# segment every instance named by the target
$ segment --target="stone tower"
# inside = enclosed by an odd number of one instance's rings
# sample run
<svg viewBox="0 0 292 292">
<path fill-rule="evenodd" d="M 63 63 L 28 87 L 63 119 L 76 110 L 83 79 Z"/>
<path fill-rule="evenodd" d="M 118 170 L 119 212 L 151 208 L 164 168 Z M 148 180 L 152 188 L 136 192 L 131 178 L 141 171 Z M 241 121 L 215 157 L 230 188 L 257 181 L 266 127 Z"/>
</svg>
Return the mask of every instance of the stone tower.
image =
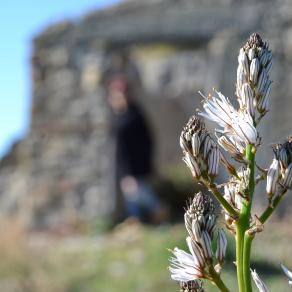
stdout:
<svg viewBox="0 0 292 292">
<path fill-rule="evenodd" d="M 260 32 L 269 42 L 274 53 L 273 86 L 270 118 L 262 130 L 266 137 L 266 143 L 274 142 L 291 133 L 292 118 L 291 114 L 292 22 L 292 4 L 288 1 L 251 1 L 221 0 L 215 5 L 208 1 L 192 0 L 165 0 L 137 1 L 131 0 L 105 10 L 93 12 L 76 21 L 70 21 L 52 25 L 34 39 L 32 62 L 32 90 L 33 101 L 30 132 L 24 140 L 17 143 L 1 163 L 0 180 L 0 210 L 2 214 L 12 213 L 18 215 L 27 226 L 48 227 L 73 223 L 77 220 L 90 220 L 111 215 L 116 203 L 113 185 L 113 158 L 114 144 L 109 134 L 108 113 L 101 82 L 103 64 L 107 61 L 108 50 L 127 50 L 139 70 L 142 84 L 137 97 L 147 113 L 157 140 L 156 163 L 158 170 L 163 172 L 165 167 L 180 163 L 180 152 L 177 141 L 181 127 L 195 108 L 200 106 L 198 90 L 209 92 L 215 87 L 233 99 L 238 49 L 252 31 Z M 267 166 L 267 157 L 262 156 L 263 165 Z"/>
</svg>

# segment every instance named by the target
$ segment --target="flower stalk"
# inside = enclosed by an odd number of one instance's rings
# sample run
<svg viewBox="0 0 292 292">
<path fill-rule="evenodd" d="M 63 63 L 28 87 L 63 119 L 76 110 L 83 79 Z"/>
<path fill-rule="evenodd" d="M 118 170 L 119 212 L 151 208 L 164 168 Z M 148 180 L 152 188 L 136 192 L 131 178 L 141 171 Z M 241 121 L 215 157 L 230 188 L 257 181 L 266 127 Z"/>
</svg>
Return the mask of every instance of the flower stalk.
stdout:
<svg viewBox="0 0 292 292">
<path fill-rule="evenodd" d="M 292 190 L 292 136 L 284 141 L 273 146 L 274 156 L 268 170 L 258 167 L 256 161 L 256 153 L 262 139 L 257 128 L 259 123 L 269 110 L 269 101 L 272 82 L 268 76 L 272 66 L 272 54 L 268 47 L 258 34 L 254 33 L 239 51 L 236 88 L 236 95 L 238 104 L 237 108 L 220 92 L 216 91 L 213 97 L 210 93 L 207 97 L 202 94 L 204 111 L 191 117 L 180 135 L 180 143 L 183 153 L 183 159 L 197 183 L 206 187 L 220 203 L 224 216 L 226 227 L 234 236 L 236 243 L 236 264 L 238 288 L 239 292 L 252 292 L 252 278 L 260 292 L 268 291 L 267 287 L 255 271 L 250 267 L 252 244 L 258 232 L 262 232 L 264 225 L 277 207 L 288 190 Z M 182 291 L 205 291 L 196 281 L 210 280 L 221 291 L 229 291 L 227 287 L 221 278 L 221 271 L 224 265 L 227 245 L 227 241 L 223 228 L 218 228 L 212 200 L 208 193 L 199 192 L 194 197 L 185 213 L 185 224 L 188 235 L 186 239 L 190 254 L 176 248 L 172 252 L 174 256 L 170 260 L 171 264 L 170 269 L 172 279 L 180 282 L 183 287 L 200 287 Z M 266 180 L 266 194 L 269 204 L 259 217 L 253 213 L 252 207 L 258 180 Z M 222 164 L 229 176 L 227 181 L 219 185 L 215 182 Z M 203 117 L 216 123 L 218 127 L 215 131 L 215 137 L 206 129 Z M 228 153 L 230 157 L 242 165 L 237 170 L 231 160 L 225 157 L 224 151 Z M 216 247 L 216 254 L 212 248 L 215 244 L 214 234 L 217 234 Z M 224 186 L 224 193 L 219 189 Z M 260 170 L 260 175 L 255 172 Z"/>
<path fill-rule="evenodd" d="M 255 156 L 254 149 L 253 145 L 248 144 L 246 150 L 246 158 L 248 162 L 248 166 L 250 171 L 249 184 L 249 194 L 248 201 L 243 206 L 243 210 L 242 215 L 244 219 L 244 224 L 243 222 L 244 228 L 244 233 L 243 256 L 243 274 L 245 287 L 245 291 L 249 292 L 252 291 L 250 271 L 250 264 L 251 246 L 252 240 L 250 235 L 248 234 L 249 224 L 251 214 L 252 201 L 254 193 L 255 185 Z"/>
<path fill-rule="evenodd" d="M 220 291 L 224 292 L 228 292 L 230 291 L 224 283 L 221 278 L 219 274 L 215 271 L 214 267 L 210 267 L 209 272 L 211 276 L 213 285 L 217 286 Z"/>
</svg>

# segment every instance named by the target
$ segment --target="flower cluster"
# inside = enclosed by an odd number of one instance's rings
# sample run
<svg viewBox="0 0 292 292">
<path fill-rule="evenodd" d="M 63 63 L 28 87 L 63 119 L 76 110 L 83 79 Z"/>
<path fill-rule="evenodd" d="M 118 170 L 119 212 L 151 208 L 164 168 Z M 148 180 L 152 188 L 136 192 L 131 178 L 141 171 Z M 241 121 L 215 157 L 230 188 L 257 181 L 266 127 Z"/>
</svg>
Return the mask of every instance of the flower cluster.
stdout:
<svg viewBox="0 0 292 292">
<path fill-rule="evenodd" d="M 218 133 L 221 133 L 217 140 L 220 146 L 232 155 L 237 160 L 242 161 L 247 144 L 257 145 L 259 142 L 259 136 L 255 126 L 257 125 L 256 112 L 260 113 L 258 119 L 264 115 L 268 110 L 269 96 L 272 82 L 269 78 L 269 74 L 272 64 L 272 55 L 267 44 L 263 42 L 258 34 L 252 34 L 246 44 L 240 50 L 238 58 L 236 93 L 239 106 L 237 110 L 226 97 L 221 92 L 216 92 L 217 96 L 203 96 L 204 100 L 204 112 L 199 113 L 206 118 L 217 123 L 222 129 L 217 130 Z"/>
<path fill-rule="evenodd" d="M 263 42 L 259 34 L 253 33 L 247 42 L 240 50 L 238 58 L 236 93 L 241 110 L 246 110 L 253 119 L 256 115 L 256 111 L 258 111 L 260 115 L 264 115 L 268 111 L 269 97 L 272 82 L 269 78 L 269 72 L 272 66 L 272 54 L 268 47 L 268 44 Z"/>
<path fill-rule="evenodd" d="M 214 268 L 214 257 L 217 263 L 216 269 L 218 272 L 224 261 L 226 252 L 227 242 L 224 231 L 218 228 L 217 248 L 215 256 L 212 249 L 212 243 L 216 218 L 214 211 L 214 205 L 211 198 L 207 195 L 200 192 L 195 195 L 195 197 L 185 213 L 185 225 L 189 235 L 186 239 L 187 244 L 191 254 L 187 253 L 180 249 L 176 248 L 172 251 L 174 256 L 170 259 L 171 263 L 170 270 L 172 279 L 182 282 L 187 282 L 202 278 L 207 278 L 212 279 L 213 275 L 210 272 L 210 267 Z"/>
<path fill-rule="evenodd" d="M 205 179 L 208 174 L 211 177 L 215 177 L 218 173 L 220 157 L 220 151 L 218 146 L 213 140 L 208 132 L 205 128 L 203 121 L 195 115 L 191 117 L 186 125 L 183 129 L 180 138 L 180 145 L 183 150 L 184 154 L 183 160 L 187 165 L 191 171 L 194 178 L 199 179 L 201 175 L 205 177 Z"/>
<path fill-rule="evenodd" d="M 289 189 L 292 189 L 292 137 L 289 137 L 284 143 L 275 145 L 274 150 L 274 158 L 272 162 L 268 171 L 267 177 L 267 181 L 266 190 L 269 196 L 277 195 Z"/>
</svg>

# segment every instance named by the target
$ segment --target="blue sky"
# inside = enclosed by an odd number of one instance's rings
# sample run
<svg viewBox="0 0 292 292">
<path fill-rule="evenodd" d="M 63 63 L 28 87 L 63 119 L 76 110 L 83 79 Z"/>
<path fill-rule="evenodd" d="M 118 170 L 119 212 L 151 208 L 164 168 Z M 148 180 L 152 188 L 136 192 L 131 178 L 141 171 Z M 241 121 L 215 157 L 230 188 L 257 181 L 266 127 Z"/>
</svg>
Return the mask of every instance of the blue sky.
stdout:
<svg viewBox="0 0 292 292">
<path fill-rule="evenodd" d="M 3 156 L 8 150 L 14 141 L 24 136 L 28 132 L 30 117 L 30 103 L 31 99 L 30 86 L 30 69 L 31 41 L 32 37 L 49 25 L 65 18 L 69 18 L 73 19 L 83 15 L 93 9 L 96 9 L 114 4 L 121 1 L 119 0 L 28 0 L 24 1 L 20 0 L 11 0 L 1 2 L 0 23 L 0 34 L 1 38 L 0 45 L 0 156 Z"/>
</svg>

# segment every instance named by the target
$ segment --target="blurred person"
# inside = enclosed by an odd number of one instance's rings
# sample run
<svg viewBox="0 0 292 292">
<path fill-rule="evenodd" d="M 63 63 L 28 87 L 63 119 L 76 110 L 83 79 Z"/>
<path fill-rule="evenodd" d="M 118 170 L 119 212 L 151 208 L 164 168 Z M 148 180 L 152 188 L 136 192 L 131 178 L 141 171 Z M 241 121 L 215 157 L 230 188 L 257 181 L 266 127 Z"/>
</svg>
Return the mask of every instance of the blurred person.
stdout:
<svg viewBox="0 0 292 292">
<path fill-rule="evenodd" d="M 125 75 L 119 74 L 111 78 L 107 84 L 107 99 L 112 111 L 112 127 L 116 141 L 116 174 L 117 184 L 122 194 L 124 203 L 125 215 L 128 217 L 134 217 L 142 221 L 149 221 L 155 223 L 161 222 L 164 218 L 162 205 L 148 182 L 153 171 L 153 140 L 147 123 L 143 113 L 136 102 L 134 101 L 128 80 Z"/>
<path fill-rule="evenodd" d="M 103 62 L 103 70 L 102 77 L 103 75 L 102 81 L 104 84 L 110 80 L 114 76 L 122 72 L 127 78 L 128 82 L 131 81 L 131 91 L 139 90 L 139 96 L 141 95 L 142 83 L 140 73 L 135 62 L 133 62 L 130 51 L 126 48 L 116 47 L 110 47 L 106 50 Z"/>
</svg>

